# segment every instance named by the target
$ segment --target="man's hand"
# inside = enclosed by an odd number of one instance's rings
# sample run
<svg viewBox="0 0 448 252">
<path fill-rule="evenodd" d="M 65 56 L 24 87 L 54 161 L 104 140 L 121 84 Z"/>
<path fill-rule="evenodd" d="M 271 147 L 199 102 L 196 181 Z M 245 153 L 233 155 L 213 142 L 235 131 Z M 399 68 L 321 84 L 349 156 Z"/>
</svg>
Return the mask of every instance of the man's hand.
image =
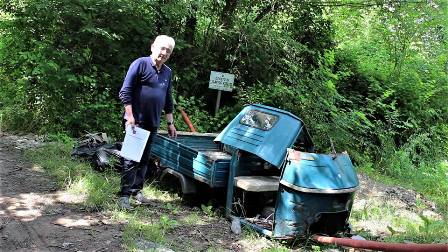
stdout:
<svg viewBox="0 0 448 252">
<path fill-rule="evenodd" d="M 127 104 L 126 106 L 125 104 L 125 111 L 127 119 L 126 125 L 125 126 L 131 125 L 131 127 L 134 135 L 136 133 L 135 128 L 136 125 L 134 115 L 133 117 L 132 106 L 131 104 Z"/>
<path fill-rule="evenodd" d="M 177 134 L 176 129 L 174 125 L 174 120 L 173 115 L 172 113 L 168 113 L 167 115 L 166 113 L 166 118 L 168 126 L 168 136 L 172 138 L 176 138 L 177 136 Z"/>
<path fill-rule="evenodd" d="M 135 123 L 135 118 L 132 116 L 129 117 L 129 115 L 126 122 L 126 126 L 130 125 L 134 135 L 136 133 L 135 128 L 136 124 Z"/>
<path fill-rule="evenodd" d="M 169 126 L 168 124 L 168 136 L 172 138 L 176 138 L 177 136 L 177 132 L 175 127 L 174 124 L 170 124 Z"/>
</svg>

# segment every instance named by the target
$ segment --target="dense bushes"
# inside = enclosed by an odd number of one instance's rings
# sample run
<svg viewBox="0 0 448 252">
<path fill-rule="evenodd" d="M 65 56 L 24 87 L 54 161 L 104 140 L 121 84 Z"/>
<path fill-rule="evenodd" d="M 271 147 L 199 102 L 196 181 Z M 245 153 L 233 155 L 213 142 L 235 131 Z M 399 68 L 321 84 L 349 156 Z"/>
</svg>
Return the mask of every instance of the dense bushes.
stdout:
<svg viewBox="0 0 448 252">
<path fill-rule="evenodd" d="M 6 123 L 15 129 L 34 131 L 65 131 L 75 135 L 86 130 L 116 132 L 119 124 L 119 106 L 116 97 L 128 64 L 134 58 L 144 54 L 149 50 L 150 38 L 156 34 L 147 24 L 155 21 L 153 13 L 144 1 L 9 1 L 2 4 L 3 13 L 1 25 L 2 40 L 2 49 L 0 53 L 2 84 L 0 95 L 3 102 Z"/>
</svg>

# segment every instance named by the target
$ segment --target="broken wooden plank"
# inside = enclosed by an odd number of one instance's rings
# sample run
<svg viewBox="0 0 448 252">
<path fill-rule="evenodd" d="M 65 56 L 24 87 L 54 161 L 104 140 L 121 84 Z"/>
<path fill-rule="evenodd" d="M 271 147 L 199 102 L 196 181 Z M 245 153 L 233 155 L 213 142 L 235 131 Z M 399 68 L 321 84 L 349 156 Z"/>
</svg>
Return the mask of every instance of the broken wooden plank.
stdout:
<svg viewBox="0 0 448 252">
<path fill-rule="evenodd" d="M 277 176 L 239 176 L 234 178 L 235 183 L 235 187 L 236 186 L 246 191 L 257 192 L 277 191 L 279 186 L 279 177 Z"/>
</svg>

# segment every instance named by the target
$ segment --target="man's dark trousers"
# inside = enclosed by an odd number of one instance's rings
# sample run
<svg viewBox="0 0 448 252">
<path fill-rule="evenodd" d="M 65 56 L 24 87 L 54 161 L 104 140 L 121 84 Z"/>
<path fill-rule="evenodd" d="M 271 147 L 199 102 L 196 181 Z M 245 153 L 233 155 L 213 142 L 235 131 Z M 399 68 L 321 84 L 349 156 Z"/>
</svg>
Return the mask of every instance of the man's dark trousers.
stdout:
<svg viewBox="0 0 448 252">
<path fill-rule="evenodd" d="M 128 197 L 136 194 L 141 190 L 142 190 L 145 179 L 146 173 L 148 168 L 148 164 L 151 153 L 151 146 L 157 133 L 157 128 L 151 127 L 144 127 L 144 125 L 140 125 L 138 126 L 144 129 L 150 131 L 150 135 L 141 159 L 139 163 L 131 160 L 124 159 L 124 163 L 122 173 L 121 185 L 121 189 L 120 196 L 124 197 Z"/>
</svg>

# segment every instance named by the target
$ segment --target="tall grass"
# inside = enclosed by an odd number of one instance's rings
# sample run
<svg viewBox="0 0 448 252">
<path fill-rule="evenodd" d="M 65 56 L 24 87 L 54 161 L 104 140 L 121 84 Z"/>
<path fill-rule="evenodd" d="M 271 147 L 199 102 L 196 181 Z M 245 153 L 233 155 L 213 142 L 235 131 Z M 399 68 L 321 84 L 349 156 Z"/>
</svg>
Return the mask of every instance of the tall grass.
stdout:
<svg viewBox="0 0 448 252">
<path fill-rule="evenodd" d="M 422 161 L 418 163 L 413 161 L 409 153 L 399 150 L 390 155 L 386 158 L 380 164 L 374 165 L 366 163 L 360 166 L 359 167 L 361 171 L 366 173 L 371 176 L 375 177 L 384 183 L 399 185 L 416 191 L 420 193 L 426 198 L 435 202 L 439 212 L 444 213 L 448 212 L 448 162 L 444 160 L 440 160 Z"/>
<path fill-rule="evenodd" d="M 119 189 L 119 174 L 109 171 L 100 173 L 92 169 L 88 163 L 78 160 L 73 159 L 69 156 L 72 150 L 73 142 L 70 138 L 58 137 L 60 141 L 47 144 L 42 147 L 35 149 L 26 151 L 25 155 L 33 164 L 44 168 L 49 175 L 52 176 L 61 188 L 73 194 L 82 196 L 86 199 L 83 203 L 86 207 L 92 210 L 109 209 L 113 208 L 115 204 L 114 198 Z"/>
<path fill-rule="evenodd" d="M 421 202 L 417 200 L 416 205 L 418 209 L 419 215 L 412 218 L 408 216 L 401 216 L 397 211 L 396 206 L 386 206 L 383 201 L 376 206 L 374 202 L 365 209 L 358 210 L 354 209 L 352 212 L 351 217 L 355 225 L 357 221 L 369 220 L 367 221 L 378 220 L 378 222 L 387 221 L 393 224 L 389 227 L 390 234 L 384 240 L 397 242 L 410 241 L 418 243 L 448 243 L 448 162 L 439 157 L 433 156 L 428 152 L 426 156 L 416 152 L 414 147 L 410 149 L 408 145 L 401 148 L 384 148 L 384 155 L 382 160 L 378 164 L 365 163 L 358 168 L 364 172 L 385 184 L 398 185 L 415 191 L 423 195 L 423 197 L 436 203 L 436 211 L 440 214 L 441 218 L 434 218 L 423 215 L 424 210 L 429 208 Z"/>
<path fill-rule="evenodd" d="M 379 236 L 383 240 L 391 242 L 437 243 L 448 243 L 448 215 L 436 216 L 426 213 L 425 212 L 426 207 L 421 206 L 417 214 L 404 209 L 397 208 L 396 204 L 385 202 L 380 199 L 367 201 L 365 205 L 361 206 L 355 206 L 352 210 L 350 221 L 353 226 L 355 233 L 369 239 L 378 239 Z"/>
</svg>

